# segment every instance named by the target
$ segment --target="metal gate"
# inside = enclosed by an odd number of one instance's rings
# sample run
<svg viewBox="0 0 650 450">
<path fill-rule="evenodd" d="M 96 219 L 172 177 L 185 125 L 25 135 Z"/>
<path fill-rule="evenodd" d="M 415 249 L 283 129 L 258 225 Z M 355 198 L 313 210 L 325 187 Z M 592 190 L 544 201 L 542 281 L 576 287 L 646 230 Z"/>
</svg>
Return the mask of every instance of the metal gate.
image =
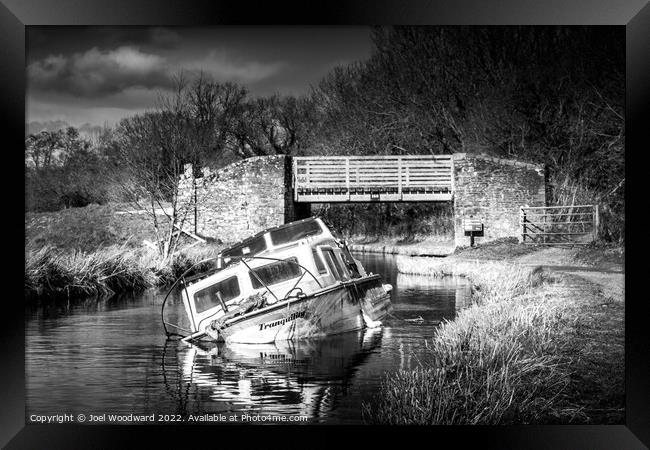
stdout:
<svg viewBox="0 0 650 450">
<path fill-rule="evenodd" d="M 520 207 L 521 242 L 528 244 L 555 245 L 582 245 L 589 244 L 598 238 L 599 216 L 598 205 L 571 205 L 569 206 L 529 207 Z"/>
</svg>

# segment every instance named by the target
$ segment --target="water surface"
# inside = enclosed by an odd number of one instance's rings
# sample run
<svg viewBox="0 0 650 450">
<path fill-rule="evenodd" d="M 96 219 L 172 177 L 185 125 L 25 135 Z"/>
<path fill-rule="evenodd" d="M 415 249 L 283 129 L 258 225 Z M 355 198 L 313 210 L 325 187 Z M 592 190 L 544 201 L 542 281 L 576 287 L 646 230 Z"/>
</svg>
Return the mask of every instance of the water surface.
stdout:
<svg viewBox="0 0 650 450">
<path fill-rule="evenodd" d="M 387 372 L 414 367 L 426 358 L 425 340 L 430 340 L 440 322 L 454 317 L 457 310 L 466 306 L 469 300 L 469 285 L 462 279 L 447 277 L 438 279 L 397 273 L 393 255 L 358 254 L 367 271 L 381 274 L 385 281 L 393 285 L 391 315 L 380 328 L 349 333 L 324 339 L 259 345 L 243 344 L 193 346 L 165 338 L 160 318 L 160 307 L 165 292 L 154 290 L 138 295 L 50 307 L 35 307 L 26 311 L 26 410 L 28 422 L 32 414 L 104 415 L 107 424 L 110 414 L 161 414 L 185 420 L 192 414 L 196 417 L 209 413 L 225 417 L 267 415 L 305 416 L 311 423 L 362 423 L 361 405 L 375 399 L 382 379 Z M 180 314 L 181 305 L 174 303 Z"/>
</svg>

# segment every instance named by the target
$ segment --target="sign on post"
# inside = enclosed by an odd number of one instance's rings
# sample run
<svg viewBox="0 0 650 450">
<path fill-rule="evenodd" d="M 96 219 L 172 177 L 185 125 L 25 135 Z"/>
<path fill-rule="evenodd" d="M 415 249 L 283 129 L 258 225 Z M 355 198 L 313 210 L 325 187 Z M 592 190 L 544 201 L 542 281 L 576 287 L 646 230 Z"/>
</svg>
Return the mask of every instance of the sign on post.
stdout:
<svg viewBox="0 0 650 450">
<path fill-rule="evenodd" d="M 470 236 L 470 246 L 473 247 L 474 245 L 474 237 L 476 236 L 480 237 L 484 236 L 484 226 L 482 221 L 478 218 L 468 217 L 470 218 L 464 218 L 463 224 L 465 236 Z"/>
</svg>

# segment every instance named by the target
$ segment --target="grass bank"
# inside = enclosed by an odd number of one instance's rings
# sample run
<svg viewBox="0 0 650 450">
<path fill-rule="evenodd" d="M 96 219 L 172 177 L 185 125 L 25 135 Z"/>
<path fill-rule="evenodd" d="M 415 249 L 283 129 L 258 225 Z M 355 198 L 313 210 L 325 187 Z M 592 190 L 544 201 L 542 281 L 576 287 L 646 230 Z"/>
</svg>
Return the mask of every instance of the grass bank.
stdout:
<svg viewBox="0 0 650 450">
<path fill-rule="evenodd" d="M 115 293 L 134 292 L 171 283 L 181 274 L 197 262 L 217 255 L 220 247 L 207 245 L 202 247 L 194 247 L 178 253 L 167 263 L 161 264 L 155 253 L 147 249 L 135 249 L 123 246 L 111 246 L 92 251 L 82 251 L 78 250 L 68 251 L 49 246 L 36 250 L 28 250 L 26 254 L 25 277 L 25 297 L 27 301 L 46 300 L 55 300 L 61 298 L 78 298 L 111 295 Z M 198 266 L 196 270 L 206 269 L 210 263 L 206 263 L 206 267 Z"/>
<path fill-rule="evenodd" d="M 173 258 L 162 264 L 155 252 L 142 245 L 143 240 L 155 240 L 150 220 L 147 215 L 129 212 L 133 206 L 121 204 L 107 204 L 68 209 L 49 213 L 25 213 L 25 298 L 29 301 L 100 296 L 139 290 L 171 283 L 181 273 L 200 260 L 216 256 L 222 245 L 211 243 L 182 248 Z"/>
<path fill-rule="evenodd" d="M 406 424 L 506 424 L 529 423 L 623 423 L 623 303 L 603 296 L 597 287 L 583 280 L 561 273 L 549 273 L 538 268 L 499 261 L 456 261 L 451 264 L 443 259 L 398 257 L 397 265 L 400 272 L 438 276 L 450 274 L 467 276 L 473 284 L 473 305 L 459 313 L 453 321 L 443 323 L 432 341 L 427 342 L 431 357 L 414 370 L 394 372 L 385 377 L 377 402 L 364 405 L 364 418 L 371 423 Z"/>
<path fill-rule="evenodd" d="M 503 261 L 512 260 L 523 255 L 535 253 L 539 250 L 538 246 L 527 244 L 520 244 L 516 237 L 498 238 L 497 239 L 484 243 L 479 244 L 474 247 L 465 246 L 456 248 L 454 256 L 459 258 L 470 259 L 492 260 Z"/>
<path fill-rule="evenodd" d="M 78 208 L 70 208 L 53 212 L 26 212 L 25 217 L 25 243 L 28 250 L 50 247 L 72 251 L 78 251 L 93 252 L 99 249 L 115 246 L 122 246 L 136 249 L 142 246 L 142 239 L 153 240 L 151 220 L 146 214 L 131 214 L 123 212 L 134 209 L 131 205 L 111 203 L 104 205 L 90 205 Z"/>
<path fill-rule="evenodd" d="M 354 238 L 349 241 L 349 246 L 351 250 L 364 253 L 396 254 L 414 256 L 446 256 L 454 253 L 454 244 L 453 239 L 449 240 L 425 240 L 409 241 L 392 238 L 376 238 L 371 240 L 365 239 Z"/>
<path fill-rule="evenodd" d="M 456 247 L 453 235 L 439 235 L 437 236 L 418 236 L 409 238 L 385 237 L 374 237 L 354 236 L 349 238 L 350 248 L 355 251 L 371 253 L 394 254 L 412 256 L 452 256 L 467 259 L 507 260 L 523 255 L 533 253 L 539 249 L 535 246 L 519 244 L 517 238 L 501 238 L 472 247 Z"/>
</svg>

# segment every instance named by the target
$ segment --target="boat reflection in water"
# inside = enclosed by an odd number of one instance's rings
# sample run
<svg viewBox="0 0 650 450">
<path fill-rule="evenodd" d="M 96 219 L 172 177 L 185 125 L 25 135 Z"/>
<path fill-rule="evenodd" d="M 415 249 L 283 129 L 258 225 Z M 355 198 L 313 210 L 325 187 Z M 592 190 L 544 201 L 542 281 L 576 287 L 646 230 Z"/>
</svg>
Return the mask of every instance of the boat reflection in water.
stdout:
<svg viewBox="0 0 650 450">
<path fill-rule="evenodd" d="M 168 388 L 174 385 L 179 402 L 185 405 L 181 412 L 192 413 L 196 410 L 202 413 L 259 414 L 278 414 L 307 416 L 311 422 L 330 416 L 352 385 L 356 373 L 372 354 L 380 349 L 383 328 L 374 328 L 355 331 L 316 340 L 280 341 L 269 344 L 204 343 L 198 346 L 180 343 L 177 352 L 177 374 L 168 362 L 165 372 Z M 175 377 L 181 382 L 172 382 Z M 193 408 L 187 407 L 192 402 Z"/>
</svg>

